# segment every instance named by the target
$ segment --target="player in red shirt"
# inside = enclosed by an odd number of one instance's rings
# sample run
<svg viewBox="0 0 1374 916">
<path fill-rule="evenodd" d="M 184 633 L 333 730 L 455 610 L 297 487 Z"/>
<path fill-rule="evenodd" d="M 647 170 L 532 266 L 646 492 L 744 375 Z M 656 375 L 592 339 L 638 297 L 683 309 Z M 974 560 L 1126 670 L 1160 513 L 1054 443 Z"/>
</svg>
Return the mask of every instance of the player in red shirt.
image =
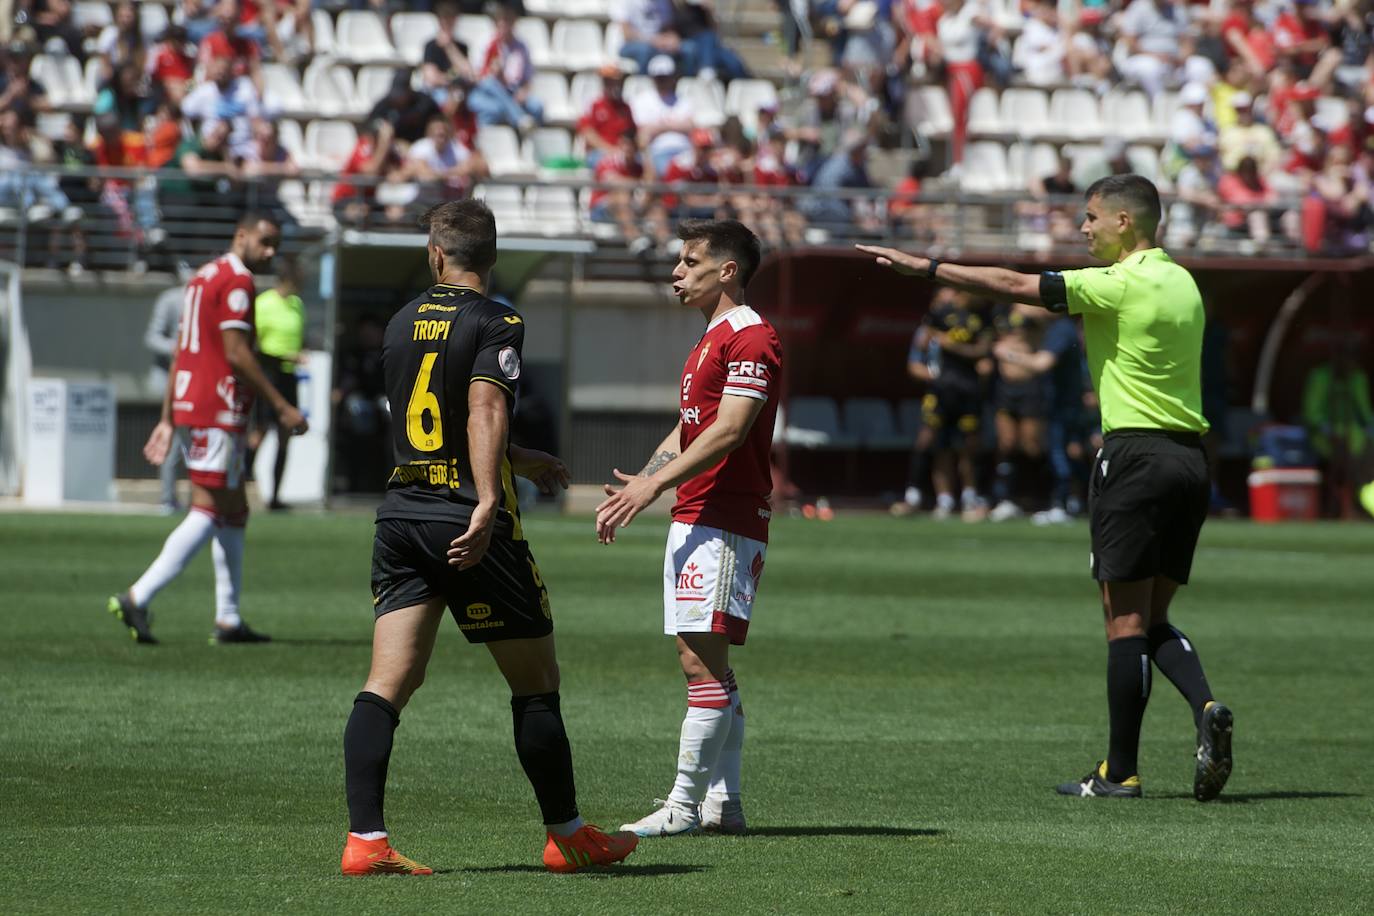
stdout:
<svg viewBox="0 0 1374 916">
<path fill-rule="evenodd" d="M 254 355 L 253 270 L 269 266 L 280 241 L 280 227 L 268 217 L 250 213 L 239 221 L 229 252 L 201 268 L 187 285 L 178 337 L 160 421 L 144 446 L 144 454 L 153 465 L 162 464 L 174 442 L 184 450 L 192 488 L 191 508 L 184 520 L 171 532 L 154 562 L 128 590 L 109 599 L 108 608 L 140 643 L 157 643 L 151 633 L 148 606 L 156 594 L 179 574 L 191 559 L 212 537 L 216 587 L 216 623 L 211 642 L 267 642 L 269 637 L 251 630 L 239 615 L 238 605 L 248 508 L 244 486 L 246 428 L 254 394 L 268 399 L 282 426 L 300 434 L 308 428 L 305 419 L 271 384 Z"/>
<path fill-rule="evenodd" d="M 614 471 L 623 488 L 605 487 L 608 498 L 597 509 L 597 537 L 604 545 L 666 490 L 677 487 L 664 565 L 665 634 L 674 635 L 688 691 L 688 710 L 682 726 L 676 783 L 662 808 L 622 828 L 642 836 L 674 835 L 702 829 L 741 834 L 746 829 L 739 786 L 745 720 L 727 650 L 744 642 L 764 564 L 769 521 L 771 481 L 769 455 L 778 402 L 782 348 L 773 326 L 743 302 L 743 291 L 761 261 L 759 238 L 737 220 L 688 220 L 678 226 L 683 246 L 673 277 L 673 292 L 684 306 L 699 309 L 707 321 L 706 330 L 686 361 L 681 380 L 680 421 L 637 477 Z"/>
</svg>

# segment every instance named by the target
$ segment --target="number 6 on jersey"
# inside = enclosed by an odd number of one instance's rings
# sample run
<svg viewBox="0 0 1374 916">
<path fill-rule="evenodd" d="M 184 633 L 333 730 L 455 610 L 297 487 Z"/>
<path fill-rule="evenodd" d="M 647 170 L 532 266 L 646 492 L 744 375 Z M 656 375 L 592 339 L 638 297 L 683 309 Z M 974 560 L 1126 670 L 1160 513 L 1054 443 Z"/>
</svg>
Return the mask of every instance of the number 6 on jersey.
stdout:
<svg viewBox="0 0 1374 916">
<path fill-rule="evenodd" d="M 423 452 L 436 451 L 443 446 L 442 412 L 437 395 L 429 390 L 431 374 L 438 356 L 436 352 L 424 354 L 407 407 L 406 426 L 407 436 L 412 446 Z M 430 428 L 427 432 L 424 417 L 428 412 L 430 420 Z"/>
</svg>

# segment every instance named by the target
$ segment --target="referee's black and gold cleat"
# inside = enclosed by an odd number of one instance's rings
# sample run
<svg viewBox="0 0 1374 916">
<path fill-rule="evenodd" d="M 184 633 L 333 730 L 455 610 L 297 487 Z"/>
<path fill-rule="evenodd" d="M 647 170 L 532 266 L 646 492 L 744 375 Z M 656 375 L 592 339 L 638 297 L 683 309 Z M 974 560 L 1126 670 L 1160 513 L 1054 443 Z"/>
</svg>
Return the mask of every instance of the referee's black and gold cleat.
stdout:
<svg viewBox="0 0 1374 916">
<path fill-rule="evenodd" d="M 1219 795 L 1227 782 L 1233 766 L 1231 747 L 1233 724 L 1233 713 L 1225 706 L 1214 701 L 1206 705 L 1199 730 L 1194 787 L 1194 796 L 1199 801 L 1210 801 Z"/>
<path fill-rule="evenodd" d="M 1137 798 L 1142 796 L 1141 784 L 1138 776 L 1131 776 L 1119 783 L 1110 781 L 1106 778 L 1107 769 L 1106 761 L 1102 761 L 1092 772 L 1079 780 L 1058 785 L 1056 791 L 1062 795 L 1082 797 Z"/>
<path fill-rule="evenodd" d="M 131 637 L 140 644 L 157 644 L 158 640 L 152 634 L 150 628 L 151 615 L 147 609 L 137 606 L 130 598 L 127 591 L 108 598 L 107 610 L 128 629 Z"/>
</svg>

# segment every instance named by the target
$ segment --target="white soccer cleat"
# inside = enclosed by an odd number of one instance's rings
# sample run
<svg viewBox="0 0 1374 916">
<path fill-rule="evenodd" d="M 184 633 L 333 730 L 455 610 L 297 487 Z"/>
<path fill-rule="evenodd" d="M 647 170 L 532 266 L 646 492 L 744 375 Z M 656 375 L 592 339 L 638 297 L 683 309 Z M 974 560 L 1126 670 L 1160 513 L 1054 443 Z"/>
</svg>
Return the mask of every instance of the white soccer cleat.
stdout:
<svg viewBox="0 0 1374 916">
<path fill-rule="evenodd" d="M 989 514 L 990 520 L 994 522 L 1001 522 L 1017 518 L 1023 515 L 1022 510 L 1014 503 L 1008 500 L 1003 500 L 996 505 Z"/>
<path fill-rule="evenodd" d="M 633 833 L 640 837 L 672 836 L 695 832 L 700 828 L 701 822 L 695 810 L 671 800 L 655 799 L 656 804 L 662 805 L 659 809 L 636 822 L 622 825 L 619 830 Z"/>
<path fill-rule="evenodd" d="M 708 795 L 700 805 L 700 827 L 705 832 L 735 835 L 742 835 L 746 833 L 746 821 L 740 799 L 714 798 Z"/>
<path fill-rule="evenodd" d="M 1071 523 L 1073 519 L 1062 507 L 1054 507 L 1050 509 L 1038 512 L 1032 517 L 1032 523 L 1037 526 L 1045 526 Z"/>
</svg>

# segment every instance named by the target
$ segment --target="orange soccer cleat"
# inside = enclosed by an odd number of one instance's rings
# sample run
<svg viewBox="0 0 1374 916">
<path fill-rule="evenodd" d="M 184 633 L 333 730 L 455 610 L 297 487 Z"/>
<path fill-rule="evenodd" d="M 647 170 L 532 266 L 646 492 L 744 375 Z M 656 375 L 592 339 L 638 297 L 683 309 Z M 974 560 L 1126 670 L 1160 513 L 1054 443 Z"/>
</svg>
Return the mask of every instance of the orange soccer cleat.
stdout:
<svg viewBox="0 0 1374 916">
<path fill-rule="evenodd" d="M 433 869 L 413 861 L 394 850 L 389 844 L 389 838 L 385 837 L 374 840 L 365 840 L 350 833 L 347 837 L 341 865 L 342 874 L 350 876 L 357 876 L 381 874 L 433 875 Z"/>
<path fill-rule="evenodd" d="M 549 871 L 560 873 L 570 873 L 587 866 L 612 864 L 627 858 L 637 845 L 640 838 L 627 832 L 606 833 L 594 825 L 585 825 L 569 836 L 558 836 L 549 832 L 543 856 L 544 864 Z"/>
</svg>

